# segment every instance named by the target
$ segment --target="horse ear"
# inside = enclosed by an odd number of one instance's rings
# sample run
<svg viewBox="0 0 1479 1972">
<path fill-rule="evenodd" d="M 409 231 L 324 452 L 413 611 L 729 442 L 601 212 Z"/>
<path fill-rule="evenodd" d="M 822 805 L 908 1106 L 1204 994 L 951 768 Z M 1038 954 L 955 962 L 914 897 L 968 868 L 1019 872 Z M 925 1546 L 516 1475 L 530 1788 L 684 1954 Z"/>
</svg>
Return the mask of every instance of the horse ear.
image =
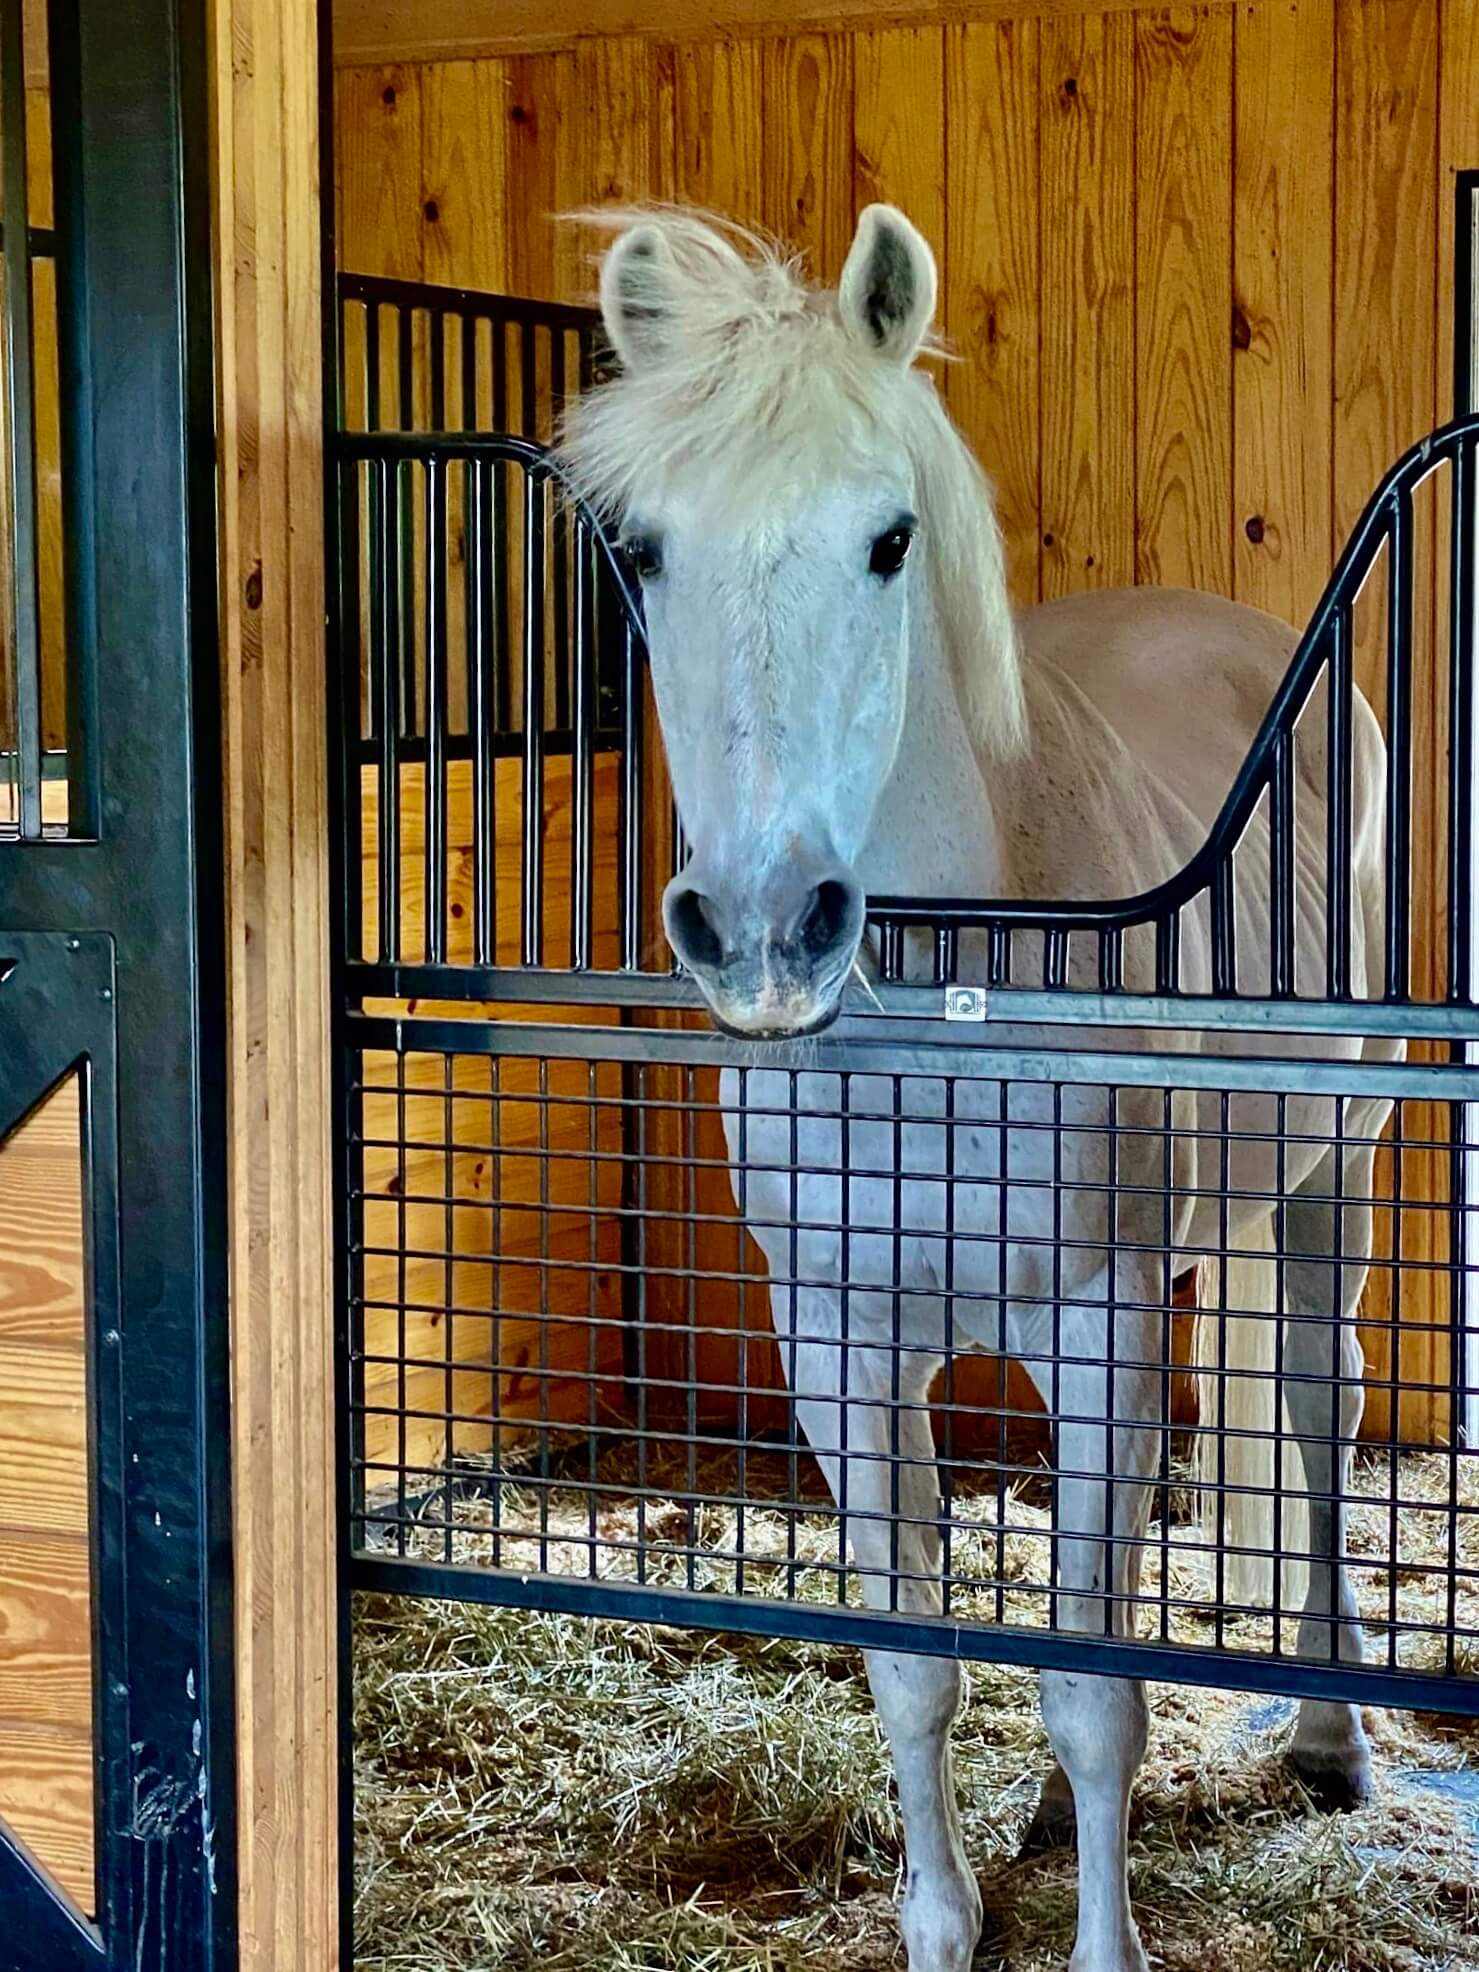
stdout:
<svg viewBox="0 0 1479 1972">
<path fill-rule="evenodd" d="M 658 226 L 639 223 L 621 235 L 607 252 L 600 272 L 600 308 L 610 344 L 628 371 L 636 371 L 658 360 L 666 346 L 672 309 L 672 279 L 675 269 L 671 249 Z"/>
<path fill-rule="evenodd" d="M 905 366 L 914 359 L 933 316 L 937 292 L 937 273 L 934 259 L 926 240 L 901 212 L 887 205 L 873 204 L 863 210 L 840 282 L 837 305 L 846 328 L 882 354 Z"/>
</svg>

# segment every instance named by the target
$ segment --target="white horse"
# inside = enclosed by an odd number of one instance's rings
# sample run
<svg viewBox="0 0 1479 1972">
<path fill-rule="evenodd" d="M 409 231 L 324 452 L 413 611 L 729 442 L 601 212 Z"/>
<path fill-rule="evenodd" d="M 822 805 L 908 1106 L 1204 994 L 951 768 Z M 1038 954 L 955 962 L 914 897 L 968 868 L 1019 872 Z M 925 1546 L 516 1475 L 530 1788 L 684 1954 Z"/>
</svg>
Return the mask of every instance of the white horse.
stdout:
<svg viewBox="0 0 1479 1972">
<path fill-rule="evenodd" d="M 623 370 L 573 411 L 562 451 L 575 485 L 618 521 L 643 592 L 657 707 L 691 859 L 664 895 L 666 933 L 724 1030 L 759 1040 L 811 1034 L 830 1022 L 863 951 L 865 894 L 1114 899 L 1175 873 L 1206 838 L 1297 640 L 1267 615 L 1203 595 L 1146 591 L 1088 594 L 1012 616 L 989 488 L 915 359 L 927 345 L 937 283 L 930 249 L 901 213 L 877 205 L 864 212 L 836 295 L 814 293 L 773 249 L 682 211 L 619 214 L 600 280 L 605 325 Z M 1147 1495 L 1159 1458 L 1167 1248 L 1272 1250 L 1273 1195 L 1283 1185 L 1286 1399 L 1309 1497 L 1311 1556 L 1299 1648 L 1358 1660 L 1362 1646 L 1339 1512 L 1362 1401 L 1353 1321 L 1370 1251 L 1370 1203 L 1371 1165 L 1385 1104 L 1344 1103 L 1338 1152 L 1334 1101 L 1289 1096 L 1285 1158 L 1276 1170 L 1274 1097 L 1236 1096 L 1228 1172 L 1198 1143 L 1217 1139 L 1220 1098 L 1177 1098 L 1169 1146 L 1158 1092 L 1121 1091 L 1113 1150 L 1104 1091 L 1064 1087 L 1055 1168 L 1050 1102 L 984 1079 L 960 1084 L 946 1125 L 943 1081 L 914 1073 L 903 1083 L 903 1128 L 889 1078 L 854 1077 L 844 1126 L 838 1074 L 804 1071 L 793 1126 L 787 1075 L 763 1066 L 723 1084 L 738 1193 L 775 1278 L 771 1305 L 800 1420 L 831 1485 L 870 1605 L 940 1611 L 939 1483 L 925 1397 L 947 1349 L 1005 1351 L 1024 1362 L 1056 1417 L 1058 1624 L 1087 1634 L 1131 1633 Z M 1147 1737 L 1147 1702 L 1138 1683 L 1074 1671 L 1042 1674 L 1041 1709 L 1058 1764 L 1043 1787 L 1037 1835 L 1078 1837 L 1080 1918 L 1070 1972 L 1146 1972 L 1127 1887 L 1127 1803 Z M 947 1743 L 964 1688 L 957 1661 L 870 1650 L 866 1667 L 894 1758 L 908 1858 L 901 1918 L 911 1972 L 966 1972 L 981 1928 L 981 1897 L 963 1851 Z M 1357 702 L 1353 753 L 1352 990 L 1363 992 L 1380 947 L 1382 738 L 1369 708 Z M 1301 1707 L 1293 1754 L 1334 1800 L 1365 1795 L 1370 1755 L 1355 1707 L 1311 1700 Z M 1298 810 L 1298 961 L 1324 964 L 1325 773 L 1319 745 L 1302 750 Z M 1244 992 L 1266 984 L 1269 928 L 1258 820 L 1239 865 L 1256 873 L 1236 898 Z M 1207 924 L 1184 926 L 1181 980 L 1194 993 L 1210 983 Z M 1119 1035 L 1143 1050 L 1217 1051 L 1226 1035 Z M 1127 950 L 1126 986 L 1149 990 L 1140 959 Z"/>
</svg>

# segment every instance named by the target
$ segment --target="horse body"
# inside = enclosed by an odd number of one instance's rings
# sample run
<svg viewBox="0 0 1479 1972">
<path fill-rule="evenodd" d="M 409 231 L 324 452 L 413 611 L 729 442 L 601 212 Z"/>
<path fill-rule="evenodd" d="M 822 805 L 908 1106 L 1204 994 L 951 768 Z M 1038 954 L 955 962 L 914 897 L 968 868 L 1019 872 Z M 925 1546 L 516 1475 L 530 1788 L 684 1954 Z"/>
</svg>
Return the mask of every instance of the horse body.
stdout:
<svg viewBox="0 0 1479 1972">
<path fill-rule="evenodd" d="M 1297 640 L 1269 616 L 1210 597 L 1147 590 L 1077 597 L 1008 619 L 995 523 L 975 512 L 948 435 L 904 484 L 841 444 L 834 464 L 785 443 L 792 400 L 776 393 L 724 437 L 735 448 L 765 415 L 782 456 L 770 514 L 733 524 L 735 571 L 724 562 L 722 502 L 685 547 L 682 504 L 646 466 L 619 457 L 683 355 L 689 388 L 712 406 L 750 328 L 795 338 L 803 383 L 838 382 L 804 360 L 816 345 L 839 370 L 838 431 L 875 377 L 765 262 L 753 273 L 683 219 L 638 224 L 609 255 L 602 285 L 608 327 L 631 372 L 610 428 L 575 433 L 574 461 L 644 537 L 654 675 L 671 768 L 695 857 L 666 898 L 668 932 L 724 1024 L 745 1033 L 802 1032 L 831 1016 L 863 941 L 863 893 L 1109 899 L 1146 890 L 1186 865 L 1216 820 Z M 799 1422 L 833 1489 L 867 1603 L 929 1615 L 941 1610 L 939 1490 L 927 1395 L 946 1353 L 981 1349 L 1021 1359 L 1056 1419 L 1058 1624 L 1091 1634 L 1130 1634 L 1148 1494 L 1162 1448 L 1165 1308 L 1178 1253 L 1239 1245 L 1268 1251 L 1276 1195 L 1285 1248 L 1287 1405 L 1303 1455 L 1312 1559 L 1300 1648 L 1361 1653 L 1338 1510 L 1361 1399 L 1352 1328 L 1370 1246 L 1370 1168 L 1384 1107 L 1346 1103 L 1339 1131 L 1351 1154 L 1333 1170 L 1334 1101 L 1237 1093 L 1224 1123 L 1219 1096 L 993 1079 L 766 1067 L 763 1054 L 721 1080 L 736 1200 L 770 1266 L 772 1313 Z M 1142 1688 L 1125 1680 L 1045 1672 L 1042 1709 L 1059 1765 L 1044 1787 L 1039 1832 L 1077 1828 L 1081 1916 L 1071 1972 L 1145 1972 L 1126 1887 L 1127 1802 L 1148 1727 Z M 982 1916 L 953 1804 L 947 1737 L 963 1688 L 957 1662 L 871 1650 L 867 1669 L 895 1759 L 910 1868 L 902 1915 L 911 1972 L 967 1972 Z M 928 318 L 933 263 L 905 220 L 875 210 L 864 219 L 837 305 L 843 335 L 876 347 L 881 398 L 910 363 Z M 1357 702 L 1353 769 L 1352 990 L 1363 993 L 1380 940 L 1382 742 L 1373 715 Z M 1295 973 L 1324 974 L 1324 707 L 1313 702 L 1300 735 Z M 1369 1757 L 1354 1707 L 1306 1703 L 1295 1753 L 1334 1793 L 1361 1794 Z M 1242 992 L 1267 990 L 1267 828 L 1256 818 L 1238 852 L 1236 896 Z M 818 602 L 796 542 L 803 515 L 820 537 L 816 560 L 845 556 L 860 515 L 873 535 L 871 589 L 841 575 Z M 1224 1032 L 1077 1034 L 1120 1050 L 1245 1051 Z M 1190 995 L 1210 987 L 1208 925 L 1186 914 L 1180 980 Z M 911 532 L 919 503 L 935 581 L 899 588 L 898 535 Z M 983 684 L 960 655 L 972 636 L 996 639 L 1001 673 Z M 684 345 L 683 304 L 703 315 L 705 274 L 730 294 Z M 1126 940 L 1125 986 L 1150 991 L 1150 948 Z M 990 1034 L 1004 1045 L 1053 1045 L 1047 1031 L 1015 1027 Z M 959 977 L 980 979 L 982 954 L 962 935 Z M 1299 1038 L 1267 1036 L 1258 1053 L 1297 1056 Z M 1251 1324 L 1273 1370 L 1273 1320 Z M 1361 1042 L 1334 1040 L 1331 1057 L 1357 1056 Z M 693 354 L 713 332 L 712 372 Z"/>
</svg>

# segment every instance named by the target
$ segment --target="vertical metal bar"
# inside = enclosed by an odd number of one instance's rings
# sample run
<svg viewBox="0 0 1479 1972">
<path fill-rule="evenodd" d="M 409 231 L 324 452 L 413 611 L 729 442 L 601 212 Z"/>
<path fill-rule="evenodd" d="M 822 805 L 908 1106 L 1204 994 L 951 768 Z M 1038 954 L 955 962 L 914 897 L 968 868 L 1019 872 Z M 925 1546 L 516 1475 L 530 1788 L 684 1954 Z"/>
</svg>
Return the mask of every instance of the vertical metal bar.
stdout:
<svg viewBox="0 0 1479 1972">
<path fill-rule="evenodd" d="M 508 465 L 500 460 L 492 469 L 490 530 L 493 547 L 493 626 L 495 727 L 501 737 L 512 730 L 512 690 L 509 585 L 509 538 Z M 507 369 L 507 324 L 496 318 L 492 323 L 492 416 L 495 433 L 507 431 L 508 384 Z"/>
<path fill-rule="evenodd" d="M 489 523 L 493 472 L 499 469 L 485 460 L 467 461 L 465 484 L 467 591 L 466 631 L 473 818 L 473 963 L 482 966 L 496 964 L 495 829 L 495 720 L 491 561 L 497 549 Z"/>
<path fill-rule="evenodd" d="M 382 427 L 380 388 L 381 355 L 380 342 L 380 305 L 373 301 L 366 304 L 365 336 L 365 419 L 367 432 L 378 432 Z"/>
<path fill-rule="evenodd" d="M 423 787 L 424 841 L 424 950 L 429 964 L 444 963 L 446 955 L 447 909 L 447 778 L 446 735 L 448 712 L 447 661 L 447 469 L 444 458 L 431 457 L 426 460 L 424 485 L 426 548 L 424 620 L 426 652 L 426 746 Z"/>
<path fill-rule="evenodd" d="M 549 519 L 552 546 L 551 591 L 553 647 L 554 727 L 562 733 L 568 730 L 571 722 L 572 665 L 577 658 L 571 647 L 570 624 L 570 509 L 565 499 L 554 500 Z M 556 329 L 548 332 L 551 351 L 551 399 L 557 412 L 565 393 L 565 357 L 563 333 Z"/>
<path fill-rule="evenodd" d="M 643 677 L 640 661 L 640 648 L 631 624 L 623 614 L 624 658 L 622 765 L 619 820 L 621 889 L 622 967 L 630 971 L 640 970 L 642 961 L 643 916 L 642 849 L 642 795 L 644 762 Z"/>
<path fill-rule="evenodd" d="M 477 411 L 477 334 L 479 317 L 464 310 L 458 312 L 454 318 L 458 324 L 461 377 L 461 410 L 460 427 L 465 433 L 478 430 Z"/>
<path fill-rule="evenodd" d="M 537 405 L 537 365 L 535 332 L 533 324 L 526 321 L 520 327 L 521 434 L 528 439 L 539 439 Z"/>
<path fill-rule="evenodd" d="M 1287 731 L 1280 731 L 1273 742 L 1273 761 L 1269 783 L 1270 815 L 1270 883 L 1271 929 L 1270 979 L 1273 998 L 1292 996 L 1295 985 L 1294 943 L 1294 787 L 1292 735 Z"/>
<path fill-rule="evenodd" d="M 543 948 L 544 755 L 545 679 L 544 646 L 544 485 L 527 472 L 523 476 L 524 585 L 523 602 L 522 869 L 522 963 L 527 966 L 541 965 Z"/>
<path fill-rule="evenodd" d="M 1346 610 L 1338 609 L 1330 621 L 1327 679 L 1327 707 L 1326 980 L 1328 996 L 1336 1000 L 1350 997 L 1351 910 L 1353 685 L 1350 622 Z M 1388 648 L 1389 673 L 1406 638 L 1396 638 L 1395 627 L 1399 609 L 1399 592 L 1410 610 L 1410 536 L 1408 540 L 1407 587 L 1402 591 L 1397 564 L 1397 528 L 1394 520 L 1390 539 L 1393 552 L 1388 587 L 1393 629 Z"/>
<path fill-rule="evenodd" d="M 18 824 L 22 838 L 38 839 L 42 831 L 41 785 L 43 740 L 39 634 L 32 279 L 29 243 L 24 25 L 21 0 L 0 0 L 0 113 L 3 117 L 3 186 L 5 337 L 12 514 L 11 610 L 15 682 Z"/>
<path fill-rule="evenodd" d="M 572 746 L 571 903 L 571 966 L 583 971 L 592 964 L 593 914 L 595 684 L 594 671 L 595 622 L 594 618 L 595 542 L 584 522 L 575 534 L 574 683 Z"/>
<path fill-rule="evenodd" d="M 1123 931 L 1117 927 L 1106 927 L 1099 932 L 1099 967 L 1100 987 L 1105 993 L 1123 991 Z"/>
<path fill-rule="evenodd" d="M 1473 784 L 1475 771 L 1474 696 L 1475 615 L 1479 605 L 1479 571 L 1476 567 L 1476 531 L 1479 527 L 1479 513 L 1476 509 L 1476 460 L 1475 440 L 1469 438 L 1459 446 L 1454 459 L 1450 504 L 1451 516 L 1448 871 L 1448 1000 L 1468 1003 L 1473 998 Z"/>
<path fill-rule="evenodd" d="M 1411 716 L 1413 646 L 1412 631 L 1413 564 L 1411 496 L 1404 490 L 1395 502 L 1388 539 L 1387 724 L 1385 919 L 1386 930 L 1385 995 L 1388 1000 L 1406 1000 L 1410 995 L 1410 948 L 1412 723 Z M 1351 616 L 1343 608 L 1335 622 L 1349 651 Z"/>
<path fill-rule="evenodd" d="M 379 510 L 378 595 L 371 640 L 371 686 L 378 740 L 378 862 L 379 960 L 381 964 L 397 962 L 400 956 L 400 807 L 399 762 L 401 668 L 398 645 L 401 629 L 399 594 L 401 569 L 400 542 L 401 467 L 381 460 L 370 468 Z"/>
<path fill-rule="evenodd" d="M 1065 927 L 1053 926 L 1046 931 L 1044 943 L 1044 984 L 1047 990 L 1060 990 L 1066 988 L 1070 950 L 1070 933 Z"/>
<path fill-rule="evenodd" d="M 1181 949 L 1181 929 L 1179 908 L 1172 907 L 1155 923 L 1155 965 L 1157 992 L 1164 994 L 1173 994 L 1179 991 L 1179 980 Z"/>
<path fill-rule="evenodd" d="M 1237 992 L 1236 916 L 1233 857 L 1229 854 L 1219 858 L 1211 885 L 1211 954 L 1213 993 L 1219 997 L 1231 997 Z"/>
<path fill-rule="evenodd" d="M 48 0 L 47 24 L 52 147 L 63 566 L 68 833 L 95 838 L 100 829 L 97 718 L 97 667 L 91 627 L 95 562 L 92 487 L 93 376 L 88 346 L 89 321 L 83 225 L 83 183 L 78 135 L 82 118 L 79 0 Z"/>
<path fill-rule="evenodd" d="M 334 712 L 340 723 L 342 811 L 338 821 L 345 869 L 355 872 L 356 879 L 340 885 L 344 930 L 344 955 L 352 961 L 363 960 L 363 817 L 364 655 L 361 648 L 362 622 L 360 564 L 362 512 L 361 490 L 370 487 L 372 468 L 343 459 L 337 464 L 339 507 L 337 590 L 338 704 Z"/>
</svg>

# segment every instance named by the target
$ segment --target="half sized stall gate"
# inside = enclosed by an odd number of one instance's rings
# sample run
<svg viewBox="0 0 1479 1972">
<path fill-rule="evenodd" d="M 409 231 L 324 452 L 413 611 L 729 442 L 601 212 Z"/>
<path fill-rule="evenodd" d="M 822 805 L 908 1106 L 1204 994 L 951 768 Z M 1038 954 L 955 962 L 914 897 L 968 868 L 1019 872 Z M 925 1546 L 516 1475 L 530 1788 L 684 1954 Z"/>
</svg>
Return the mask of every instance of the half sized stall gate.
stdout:
<svg viewBox="0 0 1479 1972">
<path fill-rule="evenodd" d="M 646 685 L 639 614 L 593 517 L 566 501 L 544 450 L 556 405 L 602 367 L 593 315 L 355 276 L 341 282 L 342 431 L 334 438 L 340 535 L 338 851 L 345 882 L 338 951 L 341 1483 L 349 1586 L 1400 1704 L 1479 1712 L 1479 1474 L 1476 1456 L 1470 1124 L 1479 1093 L 1472 909 L 1476 418 L 1449 424 L 1400 461 L 1370 500 L 1204 849 L 1174 882 L 1113 906 L 870 899 L 878 982 L 823 1039 L 756 1049 L 712 1032 L 662 942 L 657 899 L 682 853 Z M 1173 1149 L 1193 1140 L 1220 1233 L 1188 1254 L 1164 1234 L 1157 1470 L 1129 1614 L 1106 1598 L 1104 1635 L 1055 1628 L 1055 1426 L 1020 1368 L 953 1353 L 925 1405 L 900 1403 L 899 1330 L 902 1190 L 860 1220 L 840 1182 L 819 1221 L 798 1183 L 866 1169 L 858 1145 L 915 1143 L 972 1278 L 944 1282 L 946 1318 L 993 1299 L 989 1257 L 1006 1238 L 952 1159 L 965 1129 L 998 1139 L 1002 1177 L 1066 1198 L 1065 1146 L 1087 1129 L 1108 1144 L 1105 1225 L 1170 1221 Z M 1359 1324 L 1366 1402 L 1349 1491 L 1336 1500 L 1369 1642 L 1365 1664 L 1299 1646 L 1285 1498 L 1303 1491 L 1286 1368 L 1262 1447 L 1272 1538 L 1256 1552 L 1228 1540 L 1228 1328 L 1235 1320 L 1237 1170 L 1248 1143 L 1272 1152 L 1274 1227 L 1313 1203 L 1343 1225 L 1359 1172 L 1375 1161 L 1375 1256 Z M 893 1297 L 888 1592 L 851 1555 L 788 1393 L 778 1337 L 819 1233 L 841 1242 L 844 1294 Z M 1387 732 L 1384 950 L 1369 998 L 1355 998 L 1350 970 L 1353 686 L 1360 683 Z M 930 1448 L 919 1413 L 933 1426 L 942 1499 L 920 1511 L 944 1542 L 941 1610 L 920 1610 L 897 1546 Z M 790 1197 L 771 1225 L 791 1263 L 769 1269 L 735 1209 L 725 1118 L 736 1134 L 733 1189 Z M 1325 869 L 1295 878 L 1294 806 L 1311 783 L 1329 795 Z M 1266 949 L 1239 949 L 1232 898 L 1240 866 L 1271 898 Z M 1117 1147 L 1150 1137 L 1163 1147 L 1158 1195 L 1117 1182 Z M 1296 974 L 1294 912 L 1318 908 L 1329 922 L 1319 977 Z M 1181 929 L 1197 915 L 1210 932 L 1211 977 L 1183 978 Z M 1313 1097 L 1322 1098 L 1318 1181 L 1306 1170 Z M 1193 1292 L 1214 1354 L 1193 1363 Z M 1379 1143 L 1364 1118 L 1384 1100 L 1396 1109 Z M 1218 1037 L 1197 1055 L 1177 1047 L 1188 1030 Z"/>
</svg>

